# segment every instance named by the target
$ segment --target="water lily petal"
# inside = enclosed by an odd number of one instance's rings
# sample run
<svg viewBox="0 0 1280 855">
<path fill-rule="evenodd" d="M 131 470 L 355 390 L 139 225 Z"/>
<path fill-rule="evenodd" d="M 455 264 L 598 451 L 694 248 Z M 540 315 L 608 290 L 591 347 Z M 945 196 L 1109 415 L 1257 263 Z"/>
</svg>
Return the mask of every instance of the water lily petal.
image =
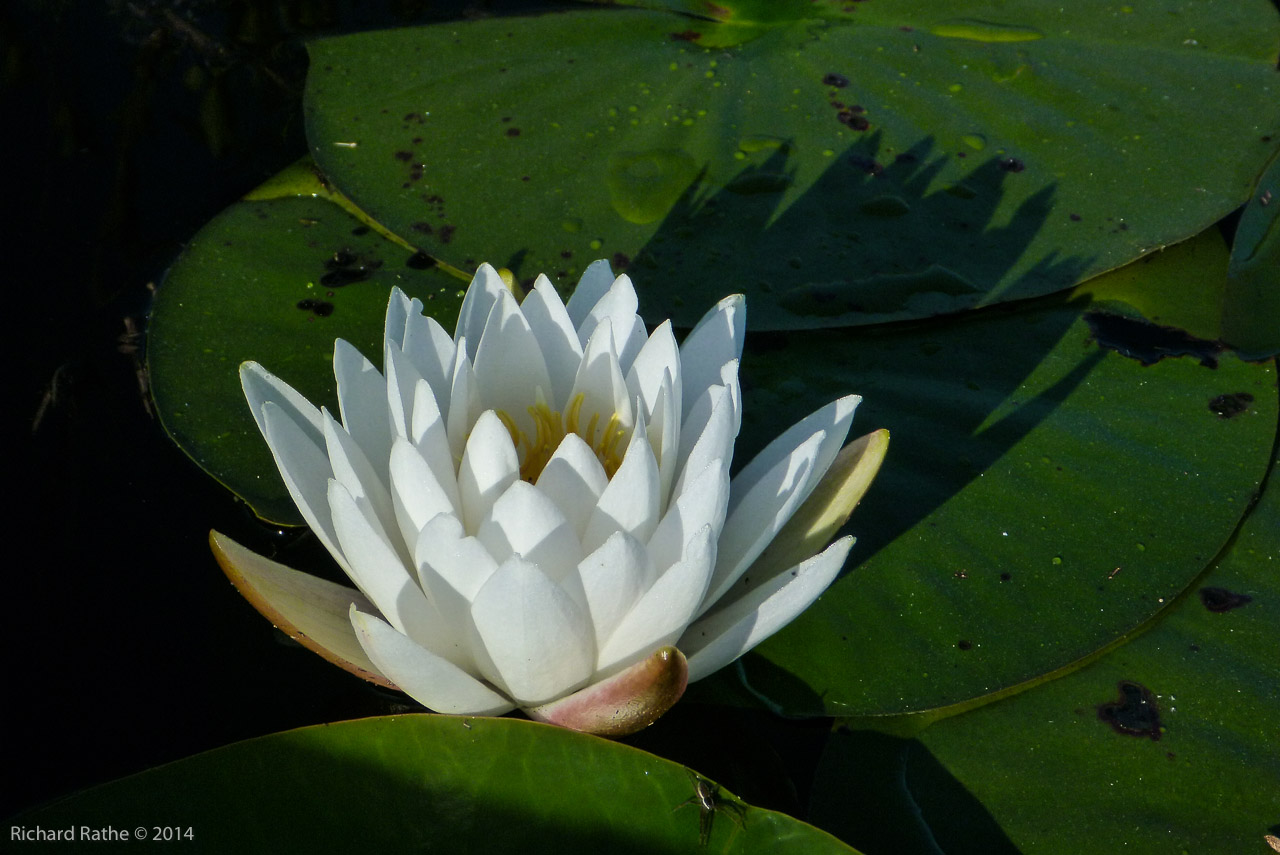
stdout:
<svg viewBox="0 0 1280 855">
<path fill-rule="evenodd" d="M 619 624 L 599 652 L 597 663 L 598 672 L 608 674 L 632 664 L 651 650 L 675 642 L 685 630 L 707 588 L 715 561 L 715 533 L 707 526 L 696 533 L 690 541 L 682 559 L 664 571 Z"/>
<path fill-rule="evenodd" d="M 478 668 L 485 677 L 501 687 L 522 706 L 535 706 L 563 695 L 581 686 L 592 673 L 595 659 L 594 631 L 587 614 L 562 587 L 553 581 L 538 566 L 513 555 L 495 571 L 476 596 L 471 609 L 477 636 L 474 646 Z"/>
<path fill-rule="evenodd" d="M 602 259 L 591 263 L 584 272 L 566 305 L 566 309 L 576 330 L 582 326 L 594 305 L 607 294 L 616 279 L 607 260 Z"/>
<path fill-rule="evenodd" d="M 367 509 L 367 505 L 351 495 L 343 485 L 336 481 L 330 481 L 329 501 L 339 542 L 350 563 L 349 576 L 389 622 L 398 630 L 439 655 L 452 656 L 457 645 L 447 635 L 433 605 L 429 602 L 405 563 Z"/>
<path fill-rule="evenodd" d="M 626 736 L 649 726 L 680 699 L 687 685 L 687 663 L 682 652 L 673 647 L 664 647 L 621 672 L 558 700 L 536 707 L 526 708 L 525 713 L 534 720 L 608 737 Z"/>
<path fill-rule="evenodd" d="M 345 429 L 334 420 L 327 410 L 322 408 L 322 425 L 326 442 L 326 450 L 334 479 L 345 486 L 352 496 L 367 503 L 383 530 L 387 532 L 397 531 L 395 514 L 388 486 L 366 458 L 363 451 Z M 397 540 L 392 542 L 406 558 L 408 553 Z"/>
<path fill-rule="evenodd" d="M 546 277 L 540 274 L 535 281 L 533 288 L 520 307 L 540 347 L 550 376 L 551 388 L 549 394 L 552 408 L 557 411 L 564 411 L 582 356 L 582 347 L 573 324 L 565 307 L 554 287 Z"/>
<path fill-rule="evenodd" d="M 411 428 L 411 420 L 418 383 L 426 383 L 417 370 L 395 344 L 388 344 L 384 350 L 384 368 L 386 381 L 387 403 L 393 443 L 395 438 L 408 436 Z"/>
<path fill-rule="evenodd" d="M 465 444 L 473 424 L 480 413 L 476 400 L 475 391 L 476 381 L 471 363 L 466 351 L 467 340 L 463 337 L 458 342 L 450 389 L 450 405 L 446 418 L 447 433 L 449 438 L 452 459 L 459 462 L 462 458 Z"/>
<path fill-rule="evenodd" d="M 468 611 L 476 595 L 498 566 L 498 562 L 476 537 L 466 535 L 459 520 L 450 514 L 441 514 L 429 521 L 422 529 L 416 545 L 415 561 L 423 587 L 437 604 L 441 612 L 445 611 L 445 599 L 454 602 L 460 597 Z M 447 587 L 447 593 L 441 586 Z"/>
<path fill-rule="evenodd" d="M 731 465 L 734 443 L 736 436 L 735 425 L 736 419 L 732 392 L 722 384 L 709 388 L 697 401 L 687 415 L 682 429 L 675 481 L 672 490 L 673 499 L 681 494 L 689 478 L 697 475 L 713 460 L 719 459 Z"/>
<path fill-rule="evenodd" d="M 367 656 L 358 641 L 348 618 L 349 609 L 353 606 L 369 612 L 374 608 L 365 596 L 357 590 L 295 570 L 254 553 L 223 534 L 211 530 L 209 539 L 212 550 L 219 564 L 240 593 L 275 626 L 297 642 L 347 671 L 365 679 L 392 689 L 397 688 Z"/>
<path fill-rule="evenodd" d="M 498 295 L 483 333 L 473 364 L 477 386 L 477 395 L 480 409 L 502 410 L 527 435 L 533 435 L 534 421 L 527 408 L 539 393 L 548 400 L 553 394 L 550 377 L 537 339 L 512 295 L 505 290 Z"/>
<path fill-rule="evenodd" d="M 370 659 L 406 693 L 429 708 L 443 713 L 474 715 L 499 715 L 515 708 L 512 702 L 455 665 L 423 648 L 378 618 L 351 606 L 350 621 Z"/>
<path fill-rule="evenodd" d="M 791 570 L 778 575 L 722 609 L 718 609 L 690 626 L 677 643 L 688 652 L 690 682 L 701 679 L 735 660 L 791 621 L 821 595 L 837 576 L 853 543 L 853 538 L 847 536 L 836 541 L 823 552 L 801 563 Z"/>
<path fill-rule="evenodd" d="M 769 579 L 821 550 L 847 520 L 875 477 L 885 456 L 889 442 L 889 431 L 881 429 L 862 436 L 846 445 L 804 502 L 742 577 L 743 582 Z M 717 604 L 722 607 L 750 589 L 750 584 L 737 584 Z"/>
<path fill-rule="evenodd" d="M 295 421 L 291 413 L 272 400 L 262 404 L 263 432 L 286 487 L 308 526 L 345 571 L 349 569 L 349 565 L 338 543 L 327 498 L 328 484 L 332 476 L 332 469 L 323 445 L 323 434 L 318 445 L 310 431 L 303 428 Z"/>
<path fill-rule="evenodd" d="M 452 495 L 440 482 L 432 468 L 417 448 L 407 440 L 400 437 L 393 446 L 391 454 L 392 499 L 396 518 L 405 543 L 412 554 L 420 532 L 427 523 L 439 514 L 457 515 L 460 511 L 456 502 L 456 483 Z M 448 477 L 452 480 L 451 470 Z"/>
<path fill-rule="evenodd" d="M 618 358 L 624 372 L 628 370 L 646 340 L 643 321 L 637 316 L 638 300 L 630 278 L 624 274 L 617 277 L 608 290 L 595 304 L 577 329 L 579 341 L 584 345 L 603 322 L 608 323 L 612 329 L 614 342 L 618 350 Z"/>
<path fill-rule="evenodd" d="M 514 554 L 536 564 L 554 581 L 559 582 L 576 569 L 583 553 L 576 532 L 556 504 L 535 486 L 521 480 L 515 480 L 494 502 L 490 511 L 478 527 L 476 537 L 500 564 Z"/>
<path fill-rule="evenodd" d="M 292 421 L 318 446 L 323 446 L 320 410 L 289 385 L 257 363 L 251 361 L 243 363 L 240 367 L 241 384 L 252 413 L 259 428 L 265 436 L 266 430 L 263 415 L 263 405 L 270 400 L 287 413 Z"/>
<path fill-rule="evenodd" d="M 391 429 L 387 398 L 388 392 L 385 377 L 353 346 L 341 338 L 335 341 L 333 361 L 339 409 L 343 426 L 363 451 L 369 461 L 377 461 L 381 464 L 388 460 L 391 442 Z M 385 483 L 387 474 L 379 473 Z"/>
<path fill-rule="evenodd" d="M 683 376 L 684 406 L 686 411 L 694 405 L 698 395 L 706 388 L 721 383 L 720 370 L 728 362 L 741 359 L 745 337 L 746 304 L 743 295 L 733 295 L 723 299 L 700 319 L 681 345 L 680 352 Z"/>
<path fill-rule="evenodd" d="M 385 342 L 387 347 L 395 346 L 412 364 L 420 376 L 430 384 L 442 413 L 448 413 L 448 394 L 455 357 L 455 345 L 452 337 L 434 318 L 424 315 L 421 301 L 415 298 L 411 300 L 398 288 L 393 288 L 392 298 L 389 303 Z M 401 310 L 406 314 L 402 321 L 397 315 Z M 393 307 L 400 306 L 393 320 Z"/>
<path fill-rule="evenodd" d="M 605 324 L 588 342 L 570 395 L 571 399 L 582 396 L 582 404 L 579 411 L 578 431 L 583 433 L 589 444 L 593 445 L 613 414 L 617 414 L 619 422 L 618 427 L 629 432 L 635 426 L 629 395 L 614 347 L 611 327 Z M 596 437 L 586 436 L 585 432 L 593 416 L 597 418 Z"/>
<path fill-rule="evenodd" d="M 651 418 L 657 404 L 664 382 L 669 382 L 676 389 L 680 388 L 681 366 L 679 349 L 676 343 L 670 322 L 665 320 L 648 338 L 637 354 L 627 371 L 626 380 L 629 396 L 633 400 L 639 398 L 643 404 L 643 412 L 646 418 Z M 681 419 L 677 416 L 675 420 L 678 425 Z"/>
<path fill-rule="evenodd" d="M 768 544 L 825 474 L 843 444 L 860 397 L 846 396 L 820 409 L 789 429 L 771 443 L 734 478 L 728 513 L 721 536 L 717 565 L 704 610 L 725 593 Z"/>
<path fill-rule="evenodd" d="M 593 450 L 577 434 L 567 434 L 539 474 L 536 484 L 562 511 L 580 537 L 585 529 L 588 521 L 609 481 L 607 474 Z"/>
<path fill-rule="evenodd" d="M 457 486 L 456 469 L 443 415 L 437 406 L 433 390 L 422 380 L 414 396 L 414 407 L 411 419 L 410 439 L 430 469 L 438 484 L 444 489 L 455 509 L 461 509 Z"/>
<path fill-rule="evenodd" d="M 460 309 L 454 337 L 460 349 L 474 362 L 483 331 L 493 306 L 501 293 L 509 293 L 508 289 L 495 269 L 486 262 L 479 266 L 466 292 Z"/>
<path fill-rule="evenodd" d="M 669 372 L 664 375 L 661 387 L 648 420 L 648 431 L 650 444 L 658 461 L 660 477 L 660 513 L 666 513 L 671 495 L 676 470 L 679 463 L 680 436 L 680 393 Z"/>
<path fill-rule="evenodd" d="M 470 533 L 476 532 L 482 522 L 489 514 L 494 502 L 504 493 L 509 486 L 520 478 L 518 458 L 509 432 L 492 410 L 480 414 L 467 440 L 458 474 L 458 483 L 464 528 Z"/>
<path fill-rule="evenodd" d="M 730 480 L 726 463 L 718 459 L 708 464 L 697 476 L 691 479 L 679 497 L 669 507 L 647 544 L 648 552 L 660 573 L 681 559 L 690 540 L 696 532 L 707 526 L 718 535 L 723 525 L 730 494 Z"/>
<path fill-rule="evenodd" d="M 615 532 L 597 549 L 582 560 L 577 567 L 598 648 L 602 646 L 613 633 L 619 621 L 632 609 L 639 598 L 656 577 L 656 571 L 643 544 L 625 532 Z"/>
<path fill-rule="evenodd" d="M 582 549 L 588 553 L 603 544 L 614 532 L 623 531 L 643 542 L 647 542 L 657 526 L 660 500 L 660 478 L 657 463 L 649 447 L 647 433 L 642 422 L 633 433 L 622 462 L 592 511 L 582 535 Z"/>
</svg>

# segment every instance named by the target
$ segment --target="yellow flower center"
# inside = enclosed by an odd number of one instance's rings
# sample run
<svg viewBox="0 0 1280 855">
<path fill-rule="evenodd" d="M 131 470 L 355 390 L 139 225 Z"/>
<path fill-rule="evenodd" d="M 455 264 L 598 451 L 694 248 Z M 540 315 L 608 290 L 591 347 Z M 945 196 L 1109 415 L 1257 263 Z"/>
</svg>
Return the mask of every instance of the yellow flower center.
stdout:
<svg viewBox="0 0 1280 855">
<path fill-rule="evenodd" d="M 570 433 L 576 434 L 590 446 L 610 480 L 621 464 L 626 446 L 627 431 L 616 413 L 612 414 L 600 430 L 601 415 L 594 412 L 583 426 L 581 412 L 585 397 L 581 393 L 572 398 L 565 414 L 552 410 L 539 393 L 537 402 L 527 410 L 534 422 L 534 434 L 531 438 L 521 430 L 506 412 L 497 409 L 496 414 L 510 434 L 520 460 L 520 474 L 522 479 L 531 483 L 535 482 L 563 439 Z"/>
</svg>

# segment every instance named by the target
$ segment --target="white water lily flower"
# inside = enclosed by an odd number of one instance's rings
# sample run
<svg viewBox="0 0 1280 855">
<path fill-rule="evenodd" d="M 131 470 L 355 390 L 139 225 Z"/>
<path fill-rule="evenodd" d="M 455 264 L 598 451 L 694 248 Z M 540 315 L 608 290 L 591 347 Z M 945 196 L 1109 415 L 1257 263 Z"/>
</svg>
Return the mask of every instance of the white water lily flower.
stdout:
<svg viewBox="0 0 1280 855">
<path fill-rule="evenodd" d="M 833 582 L 853 542 L 846 536 L 819 551 L 871 482 L 888 442 L 885 431 L 870 434 L 841 451 L 859 397 L 842 397 L 787 430 L 731 479 L 730 467 L 743 404 L 737 374 L 744 341 L 745 305 L 741 295 L 723 299 L 678 346 L 669 321 L 647 334 L 631 281 L 600 260 L 589 267 L 566 305 L 543 275 L 520 303 L 492 267 L 482 264 L 466 293 L 453 337 L 396 288 L 386 315 L 383 373 L 345 341 L 336 341 L 334 359 L 340 420 L 252 361 L 240 367 L 244 392 L 291 495 L 306 521 L 359 591 L 276 565 L 214 532 L 213 548 L 233 581 L 274 622 L 337 664 L 384 685 L 395 686 L 437 712 L 487 716 L 520 707 L 536 719 L 615 736 L 646 726 L 678 699 L 685 686 L 735 660 L 798 615 Z"/>
</svg>

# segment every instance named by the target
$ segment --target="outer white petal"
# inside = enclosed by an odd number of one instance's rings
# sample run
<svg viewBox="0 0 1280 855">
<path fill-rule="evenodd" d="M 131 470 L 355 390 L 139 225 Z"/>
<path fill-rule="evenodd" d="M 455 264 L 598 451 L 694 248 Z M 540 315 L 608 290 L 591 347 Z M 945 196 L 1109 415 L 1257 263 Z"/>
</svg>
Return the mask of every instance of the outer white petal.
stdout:
<svg viewBox="0 0 1280 855">
<path fill-rule="evenodd" d="M 353 605 L 350 614 L 351 622 L 367 655 L 400 689 L 428 708 L 445 714 L 499 715 L 515 708 L 513 703 L 461 669 L 418 645 L 378 618 L 359 611 Z"/>
<path fill-rule="evenodd" d="M 450 515 L 442 514 L 428 522 L 418 537 L 415 559 L 423 586 L 442 611 L 446 610 L 445 600 L 452 604 L 462 601 L 468 610 L 476 595 L 498 566 L 491 554 L 475 537 L 466 536 L 460 522 Z M 442 596 L 442 586 L 447 587 L 449 594 Z"/>
<path fill-rule="evenodd" d="M 679 463 L 680 436 L 680 393 L 673 384 L 670 373 L 666 373 L 648 422 L 649 443 L 658 460 L 660 476 L 660 512 L 665 514 L 671 497 L 675 474 Z"/>
<path fill-rule="evenodd" d="M 847 536 L 834 542 L 823 552 L 755 587 L 751 592 L 696 622 L 680 638 L 678 645 L 682 651 L 688 651 L 690 682 L 704 677 L 735 660 L 791 621 L 818 598 L 837 576 L 853 543 L 853 538 Z"/>
<path fill-rule="evenodd" d="M 474 371 L 466 352 L 467 339 L 459 339 L 451 382 L 450 405 L 446 418 L 447 433 L 449 440 L 451 453 L 453 461 L 461 461 L 465 443 L 474 423 L 480 412 L 476 402 Z"/>
<path fill-rule="evenodd" d="M 275 403 L 318 446 L 323 446 L 320 410 L 288 384 L 255 362 L 245 362 L 240 367 L 240 377 L 243 390 L 259 428 L 265 436 L 266 430 L 262 406 L 269 401 Z"/>
<path fill-rule="evenodd" d="M 501 687 L 521 706 L 533 706 L 560 697 L 584 684 L 592 672 L 595 659 L 594 631 L 586 611 L 534 563 L 512 556 L 497 569 L 476 596 L 471 610 L 478 638 L 473 646 L 481 673 Z"/>
<path fill-rule="evenodd" d="M 581 326 L 596 303 L 607 294 L 615 280 L 608 261 L 602 259 L 591 263 L 584 273 L 566 305 L 567 311 L 576 331 Z"/>
<path fill-rule="evenodd" d="M 687 547 L 683 558 L 661 575 L 619 624 L 600 651 L 598 658 L 598 674 L 607 675 L 628 666 L 661 647 L 674 642 L 686 629 L 705 593 L 715 561 L 714 533 L 708 526 L 695 533 Z"/>
<path fill-rule="evenodd" d="M 520 305 L 522 311 L 540 347 L 551 379 L 550 402 L 554 410 L 561 411 L 565 408 L 582 356 L 582 347 L 573 324 L 563 303 L 554 287 L 544 275 L 538 275 L 531 291 Z"/>
<path fill-rule="evenodd" d="M 717 538 L 723 525 L 730 494 L 730 481 L 726 462 L 717 459 L 704 468 L 702 472 L 690 480 L 683 492 L 669 507 L 646 546 L 658 571 L 663 571 L 679 560 L 693 535 L 704 527 L 709 527 Z"/>
<path fill-rule="evenodd" d="M 493 504 L 490 512 L 478 527 L 476 537 L 500 564 L 514 554 L 536 564 L 553 580 L 559 583 L 575 570 L 583 554 L 576 532 L 556 504 L 535 486 L 521 480 L 515 480 Z"/>
<path fill-rule="evenodd" d="M 387 387 L 385 378 L 361 353 L 343 339 L 337 339 L 335 343 L 333 360 L 339 406 L 343 426 L 363 451 L 369 461 L 380 468 L 389 458 L 392 432 L 387 401 Z M 380 476 L 385 480 L 386 471 L 379 471 Z"/>
<path fill-rule="evenodd" d="M 465 351 L 469 359 L 474 361 L 483 330 L 494 304 L 503 292 L 510 293 L 495 268 L 484 262 L 478 268 L 468 288 L 464 297 L 455 331 L 454 339 Z M 466 338 L 465 346 L 460 339 Z"/>
<path fill-rule="evenodd" d="M 642 422 L 634 432 L 621 464 L 601 496 L 590 516 L 582 536 L 582 549 L 587 552 L 593 551 L 606 541 L 614 532 L 623 531 L 642 542 L 647 542 L 657 526 L 660 502 L 660 475 L 657 464 L 648 443 L 647 433 Z"/>
<path fill-rule="evenodd" d="M 731 466 L 736 435 L 734 406 L 732 392 L 724 386 L 717 385 L 710 388 L 698 400 L 687 416 L 681 434 L 675 482 L 671 495 L 673 499 L 679 496 L 689 478 L 698 474 L 713 460 L 719 459 Z"/>
<path fill-rule="evenodd" d="M 322 409 L 323 423 L 327 454 L 334 478 L 346 487 L 352 496 L 361 501 L 373 512 L 380 526 L 388 533 L 397 531 L 395 514 L 388 486 L 383 480 L 386 476 L 376 471 L 372 463 L 343 426 L 338 424 L 326 410 Z M 397 536 L 393 543 L 403 557 L 408 558 L 408 551 L 400 548 L 404 545 Z M 383 473 L 387 472 L 390 460 L 379 461 Z"/>
<path fill-rule="evenodd" d="M 391 330 L 386 331 L 388 344 L 396 344 L 422 377 L 430 384 L 442 412 L 447 413 L 449 401 L 448 395 L 455 356 L 455 347 L 453 339 L 436 320 L 422 314 L 423 308 L 420 300 L 414 299 L 407 306 L 403 332 L 399 338 L 393 338 Z M 389 324 L 391 312 L 389 308 Z"/>
<path fill-rule="evenodd" d="M 719 557 L 704 610 L 720 598 L 764 549 L 827 472 L 843 444 L 860 397 L 847 396 L 827 405 L 784 432 L 737 474 L 732 483 L 728 515 L 720 538 Z"/>
<path fill-rule="evenodd" d="M 402 347 L 406 332 L 406 328 L 409 316 L 413 314 L 421 314 L 421 302 L 412 299 L 401 289 L 397 286 L 392 286 L 390 293 L 384 323 L 384 348 L 393 344 L 397 347 Z"/>
<path fill-rule="evenodd" d="M 461 509 L 457 485 L 455 464 L 443 415 L 437 406 L 432 391 L 423 380 L 419 385 L 414 397 L 414 408 L 411 418 L 410 439 L 431 470 L 436 480 L 446 492 L 455 508 Z"/>
<path fill-rule="evenodd" d="M 550 377 L 539 344 L 514 297 L 504 289 L 495 302 L 474 359 L 474 368 L 480 409 L 500 410 L 506 413 L 526 435 L 532 435 L 534 423 L 527 409 L 537 397 L 539 391 L 549 401 L 553 395 Z"/>
<path fill-rule="evenodd" d="M 452 495 L 414 445 L 404 438 L 396 440 L 391 453 L 392 496 L 396 519 L 410 555 L 414 554 L 419 533 L 423 526 L 439 514 L 458 515 L 459 509 L 455 502 L 457 491 L 455 486 Z M 449 479 L 454 479 L 450 470 Z"/>
<path fill-rule="evenodd" d="M 411 421 L 417 389 L 420 383 L 425 385 L 425 381 L 411 362 L 402 352 L 393 342 L 384 349 L 384 366 L 386 381 L 387 403 L 393 438 L 409 436 L 411 427 Z"/>
<path fill-rule="evenodd" d="M 329 458 L 323 446 L 323 436 L 318 445 L 311 433 L 297 423 L 289 412 L 273 401 L 268 401 L 262 405 L 263 431 L 286 487 L 308 526 L 345 571 L 349 573 L 349 565 L 338 542 L 327 498 L 328 484 L 332 476 Z"/>
<path fill-rule="evenodd" d="M 493 504 L 519 476 L 519 462 L 508 430 L 492 411 L 484 411 L 476 422 L 467 441 L 458 473 L 458 484 L 461 503 L 462 521 L 467 532 L 474 533 L 489 514 Z"/>
<path fill-rule="evenodd" d="M 741 359 L 745 335 L 746 304 L 743 295 L 734 295 L 723 299 L 703 317 L 685 339 L 681 346 L 681 360 L 683 371 L 684 406 L 687 412 L 705 388 L 721 383 L 720 370 L 728 362 Z"/>
<path fill-rule="evenodd" d="M 351 566 L 350 577 L 395 628 L 438 655 L 450 659 L 461 659 L 462 646 L 447 634 L 445 625 L 418 585 L 415 574 L 404 563 L 367 511 L 337 481 L 330 481 L 329 497 L 339 541 L 348 555 Z"/>
<path fill-rule="evenodd" d="M 597 647 L 602 647 L 616 628 L 619 622 L 634 606 L 641 595 L 650 585 L 657 575 L 643 544 L 623 532 L 616 532 L 602 545 L 579 563 L 578 570 L 595 635 Z"/>
</svg>

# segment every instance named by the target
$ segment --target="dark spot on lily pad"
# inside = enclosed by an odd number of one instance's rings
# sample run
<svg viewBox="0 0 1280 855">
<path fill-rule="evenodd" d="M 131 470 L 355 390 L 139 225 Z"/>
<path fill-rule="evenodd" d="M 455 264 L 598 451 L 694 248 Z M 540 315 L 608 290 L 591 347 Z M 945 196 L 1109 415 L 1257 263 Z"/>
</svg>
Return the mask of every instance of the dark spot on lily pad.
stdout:
<svg viewBox="0 0 1280 855">
<path fill-rule="evenodd" d="M 403 150 L 399 150 L 394 153 L 395 158 L 404 162 L 408 162 L 413 158 L 413 154 L 411 151 Z"/>
<path fill-rule="evenodd" d="M 1120 734 L 1138 737 L 1147 737 L 1155 741 L 1160 740 L 1162 731 L 1156 699 L 1149 689 L 1142 685 L 1131 681 L 1121 681 L 1117 684 L 1120 694 L 1119 700 L 1106 702 L 1097 707 L 1098 718 Z"/>
<path fill-rule="evenodd" d="M 442 243 L 448 243 L 451 241 L 453 233 L 457 230 L 455 225 L 445 225 L 440 227 L 439 232 L 439 237 Z"/>
<path fill-rule="evenodd" d="M 1242 392 L 1228 394 L 1219 395 L 1209 401 L 1209 409 L 1221 418 L 1228 419 L 1233 418 L 1247 411 L 1249 405 L 1255 400 L 1250 393 Z"/>
<path fill-rule="evenodd" d="M 844 88 L 848 86 L 850 82 L 848 78 L 840 74 L 832 72 L 825 75 L 822 81 L 824 85 L 840 88 Z"/>
<path fill-rule="evenodd" d="M 1025 170 L 1025 165 L 1020 159 L 1010 157 L 999 160 L 999 168 L 1005 171 L 1017 173 Z"/>
<path fill-rule="evenodd" d="M 957 642 L 957 648 L 962 651 L 967 651 L 972 649 L 973 645 L 971 641 L 965 640 L 963 639 Z"/>
<path fill-rule="evenodd" d="M 362 236 L 368 234 L 371 230 L 369 226 L 365 225 L 361 225 L 351 229 L 351 234 L 354 236 Z"/>
<path fill-rule="evenodd" d="M 507 136 L 512 137 L 519 136 L 521 132 L 519 128 L 515 127 L 510 127 L 505 132 Z"/>
<path fill-rule="evenodd" d="M 868 129 L 870 125 L 869 121 L 863 116 L 851 109 L 840 110 L 836 118 L 842 123 L 854 130 L 859 131 L 864 131 Z"/>
<path fill-rule="evenodd" d="M 1100 346 L 1114 350 L 1122 355 L 1139 361 L 1144 365 L 1152 365 L 1164 358 L 1193 355 L 1204 367 L 1217 368 L 1217 355 L 1224 349 L 1222 343 L 1197 338 L 1180 329 L 1158 325 L 1147 321 L 1100 311 L 1089 311 L 1083 315 L 1094 339 Z"/>
<path fill-rule="evenodd" d="M 405 263 L 408 268 L 421 270 L 433 267 L 437 264 L 436 260 L 423 251 L 420 250 L 409 256 Z"/>
<path fill-rule="evenodd" d="M 612 264 L 614 269 L 619 271 L 624 270 L 630 265 L 631 260 L 629 256 L 620 252 L 615 252 L 612 258 Z"/>
<path fill-rule="evenodd" d="M 302 310 L 311 312 L 315 317 L 327 317 L 333 313 L 334 309 L 334 305 L 330 302 L 309 298 L 299 301 L 296 305 L 297 308 Z"/>
<path fill-rule="evenodd" d="M 1244 605 L 1252 601 L 1252 597 L 1244 594 L 1236 593 L 1220 587 L 1202 587 L 1198 592 L 1202 604 L 1210 611 L 1220 613 L 1229 611 Z"/>
<path fill-rule="evenodd" d="M 669 35 L 672 40 L 679 41 L 694 42 L 701 38 L 703 34 L 699 32 L 691 29 L 680 32 L 672 32 Z"/>
</svg>

